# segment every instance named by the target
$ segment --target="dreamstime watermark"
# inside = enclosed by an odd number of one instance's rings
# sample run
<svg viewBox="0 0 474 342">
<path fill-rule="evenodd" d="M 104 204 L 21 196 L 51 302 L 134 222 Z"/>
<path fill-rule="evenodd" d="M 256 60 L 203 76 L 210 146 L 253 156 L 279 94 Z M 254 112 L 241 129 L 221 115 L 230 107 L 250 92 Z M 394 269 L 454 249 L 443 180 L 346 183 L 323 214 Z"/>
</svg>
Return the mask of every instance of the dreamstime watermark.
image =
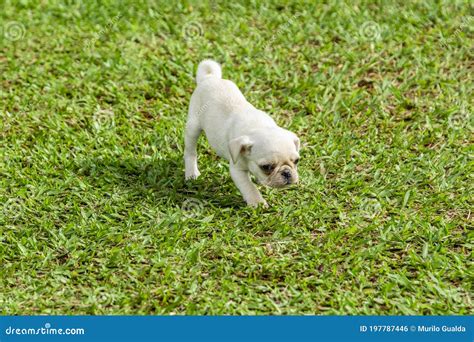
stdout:
<svg viewBox="0 0 474 342">
<path fill-rule="evenodd" d="M 24 25 L 20 22 L 14 21 L 13 21 L 6 23 L 2 28 L 2 34 L 4 38 L 8 40 L 13 42 L 18 41 L 24 38 L 26 34 L 26 30 Z"/>
<path fill-rule="evenodd" d="M 363 215 L 365 218 L 372 219 L 379 215 L 382 210 L 382 207 L 379 201 L 375 198 L 363 198 L 359 206 L 359 210 L 362 211 Z"/>
<path fill-rule="evenodd" d="M 2 209 L 2 213 L 5 218 L 9 220 L 15 221 L 16 220 L 22 215 L 24 208 L 24 201 L 19 198 L 9 198 L 4 204 Z"/>
<path fill-rule="evenodd" d="M 470 127 L 471 123 L 472 117 L 466 108 L 467 106 L 465 102 L 463 102 L 459 104 L 459 110 L 452 114 L 448 119 L 448 126 L 453 129 L 461 129 L 467 126 Z"/>
<path fill-rule="evenodd" d="M 183 214 L 186 218 L 194 218 L 200 215 L 204 210 L 205 204 L 206 206 L 206 201 L 194 198 L 188 198 L 182 203 L 181 210 Z"/>
<path fill-rule="evenodd" d="M 93 38 L 84 40 L 84 46 L 87 50 L 88 49 L 92 48 L 99 39 L 108 33 L 113 30 L 117 23 L 122 17 L 122 15 L 120 14 L 108 21 L 104 28 L 97 32 L 95 32 Z"/>
<path fill-rule="evenodd" d="M 115 115 L 113 111 L 108 109 L 104 109 L 98 108 L 97 109 L 94 113 L 92 119 L 92 126 L 98 131 L 106 129 L 110 129 L 114 127 L 115 125 Z"/>
<path fill-rule="evenodd" d="M 272 43 L 273 44 L 277 37 L 286 31 L 294 22 L 300 15 L 302 14 L 298 13 L 291 17 L 283 24 L 279 26 L 277 30 L 267 42 L 263 45 L 262 50 L 262 51 L 266 51 L 269 47 Z"/>
<path fill-rule="evenodd" d="M 450 37 L 446 39 L 443 37 L 442 41 L 441 39 L 441 44 L 445 47 L 447 47 L 457 39 L 465 29 L 470 29 L 471 24 L 472 20 L 473 22 L 474 16 L 464 16 L 461 21 L 461 23 L 459 26 Z"/>
<path fill-rule="evenodd" d="M 204 31 L 202 26 L 199 22 L 195 21 L 190 21 L 186 23 L 185 23 L 182 29 L 182 35 L 185 40 L 191 40 L 199 37 L 203 35 Z"/>
<path fill-rule="evenodd" d="M 85 328 L 53 328 L 50 323 L 45 323 L 44 327 L 34 328 L 21 328 L 9 326 L 9 327 L 5 329 L 5 334 L 8 335 L 85 335 Z"/>
<path fill-rule="evenodd" d="M 371 41 L 375 41 L 380 39 L 381 35 L 381 29 L 380 25 L 376 22 L 372 21 L 367 21 L 363 23 L 359 29 L 359 37 L 360 37 L 364 40 Z"/>
<path fill-rule="evenodd" d="M 246 100 L 240 97 L 234 96 L 225 91 L 218 90 L 214 97 L 215 99 L 208 101 L 201 106 L 199 108 L 195 115 L 199 117 L 204 114 L 213 103 L 217 105 L 222 105 L 226 106 L 228 110 L 233 110 L 239 106 L 245 104 Z"/>
<path fill-rule="evenodd" d="M 322 174 L 317 171 L 308 168 L 308 169 L 305 168 L 300 171 L 299 170 L 300 180 L 300 184 L 304 186 L 309 186 L 311 190 L 313 190 L 316 183 L 318 183 L 323 176 L 322 175 Z"/>
</svg>

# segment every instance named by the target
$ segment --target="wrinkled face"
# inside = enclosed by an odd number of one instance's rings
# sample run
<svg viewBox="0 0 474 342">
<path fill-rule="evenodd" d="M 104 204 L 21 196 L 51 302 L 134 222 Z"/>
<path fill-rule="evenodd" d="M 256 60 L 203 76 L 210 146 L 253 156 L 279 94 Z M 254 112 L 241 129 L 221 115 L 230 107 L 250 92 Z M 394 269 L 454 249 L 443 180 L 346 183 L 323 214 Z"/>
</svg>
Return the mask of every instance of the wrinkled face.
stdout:
<svg viewBox="0 0 474 342">
<path fill-rule="evenodd" d="M 285 130 L 281 130 L 271 134 L 266 134 L 265 138 L 261 139 L 255 138 L 251 151 L 247 157 L 247 166 L 249 170 L 257 179 L 261 184 L 277 188 L 285 187 L 298 182 L 298 178 L 297 166 L 299 159 L 299 139 L 292 133 Z"/>
<path fill-rule="evenodd" d="M 249 169 L 254 176 L 258 179 L 261 184 L 277 188 L 284 187 L 298 182 L 299 178 L 297 171 L 297 166 L 299 159 L 299 155 L 296 153 L 288 155 L 277 154 L 259 160 L 255 163 L 249 164 Z"/>
</svg>

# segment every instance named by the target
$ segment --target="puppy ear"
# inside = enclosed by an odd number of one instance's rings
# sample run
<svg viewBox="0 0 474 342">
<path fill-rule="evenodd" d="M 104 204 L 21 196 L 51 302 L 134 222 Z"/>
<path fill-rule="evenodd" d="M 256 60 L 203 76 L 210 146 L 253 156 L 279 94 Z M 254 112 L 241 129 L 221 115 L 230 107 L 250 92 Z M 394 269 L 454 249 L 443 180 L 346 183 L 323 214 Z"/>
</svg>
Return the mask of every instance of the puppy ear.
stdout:
<svg viewBox="0 0 474 342">
<path fill-rule="evenodd" d="M 240 157 L 243 156 L 250 154 L 251 150 L 253 144 L 248 136 L 240 136 L 240 137 L 233 139 L 229 141 L 229 152 L 233 163 L 236 164 Z"/>
<path fill-rule="evenodd" d="M 300 148 L 300 139 L 293 133 L 288 131 L 291 137 L 292 138 L 296 148 L 297 152 L 299 152 Z"/>
<path fill-rule="evenodd" d="M 300 148 L 300 140 L 295 134 L 294 138 L 294 142 L 296 147 L 297 152 L 299 152 Z"/>
</svg>

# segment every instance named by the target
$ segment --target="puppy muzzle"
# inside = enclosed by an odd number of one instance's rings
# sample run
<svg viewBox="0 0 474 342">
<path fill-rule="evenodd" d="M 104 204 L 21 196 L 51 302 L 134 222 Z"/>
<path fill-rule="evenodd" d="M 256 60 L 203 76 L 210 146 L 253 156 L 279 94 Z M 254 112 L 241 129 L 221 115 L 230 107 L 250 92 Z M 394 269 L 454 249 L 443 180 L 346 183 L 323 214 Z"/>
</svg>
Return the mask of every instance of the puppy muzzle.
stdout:
<svg viewBox="0 0 474 342">
<path fill-rule="evenodd" d="M 286 187 L 290 185 L 298 183 L 298 175 L 296 170 L 292 169 L 288 166 L 286 166 L 281 168 L 268 177 L 265 182 L 261 182 L 268 186 L 278 188 Z"/>
</svg>

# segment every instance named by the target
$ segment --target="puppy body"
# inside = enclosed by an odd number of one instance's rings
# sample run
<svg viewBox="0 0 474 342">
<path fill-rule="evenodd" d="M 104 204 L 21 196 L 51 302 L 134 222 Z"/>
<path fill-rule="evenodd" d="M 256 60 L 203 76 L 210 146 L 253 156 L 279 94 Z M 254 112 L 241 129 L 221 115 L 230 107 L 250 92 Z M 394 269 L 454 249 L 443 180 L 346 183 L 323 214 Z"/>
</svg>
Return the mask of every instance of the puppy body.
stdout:
<svg viewBox="0 0 474 342">
<path fill-rule="evenodd" d="M 199 135 L 204 131 L 209 143 L 219 156 L 229 161 L 231 176 L 248 205 L 256 206 L 260 203 L 267 205 L 260 193 L 249 177 L 249 173 L 253 174 L 261 184 L 276 187 L 281 187 L 298 182 L 296 164 L 299 157 L 299 139 L 292 133 L 278 126 L 270 116 L 251 105 L 232 81 L 221 79 L 221 67 L 215 62 L 208 59 L 199 64 L 196 78 L 197 82 L 197 87 L 191 98 L 185 134 L 185 179 L 195 179 L 200 175 L 197 164 L 197 155 L 196 146 Z"/>
</svg>

